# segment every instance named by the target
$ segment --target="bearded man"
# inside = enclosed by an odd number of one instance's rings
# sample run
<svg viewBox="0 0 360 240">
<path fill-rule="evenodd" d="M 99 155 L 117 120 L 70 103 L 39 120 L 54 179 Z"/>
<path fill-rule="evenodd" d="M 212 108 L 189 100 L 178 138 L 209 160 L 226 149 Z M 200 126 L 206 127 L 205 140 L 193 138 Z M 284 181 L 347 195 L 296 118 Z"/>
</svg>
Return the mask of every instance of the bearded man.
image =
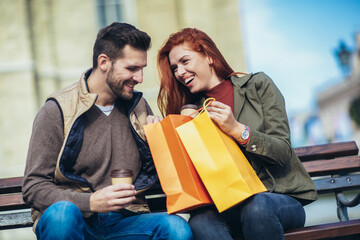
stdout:
<svg viewBox="0 0 360 240">
<path fill-rule="evenodd" d="M 158 179 L 142 127 L 146 123 L 154 120 L 151 110 L 141 93 L 133 90 L 135 86 L 143 82 L 143 70 L 147 63 L 147 51 L 150 46 L 151 38 L 145 33 L 126 23 L 113 23 L 99 31 L 93 50 L 93 67 L 82 75 L 79 82 L 52 94 L 38 113 L 35 119 L 26 163 L 23 186 L 23 197 L 25 202 L 31 206 L 35 233 L 38 239 L 188 239 L 192 239 L 191 231 L 186 221 L 180 217 L 163 213 L 151 213 L 144 199 L 144 192 L 152 186 Z M 125 168 L 133 172 L 132 184 L 122 183 L 112 185 L 110 174 L 112 170 Z"/>
</svg>

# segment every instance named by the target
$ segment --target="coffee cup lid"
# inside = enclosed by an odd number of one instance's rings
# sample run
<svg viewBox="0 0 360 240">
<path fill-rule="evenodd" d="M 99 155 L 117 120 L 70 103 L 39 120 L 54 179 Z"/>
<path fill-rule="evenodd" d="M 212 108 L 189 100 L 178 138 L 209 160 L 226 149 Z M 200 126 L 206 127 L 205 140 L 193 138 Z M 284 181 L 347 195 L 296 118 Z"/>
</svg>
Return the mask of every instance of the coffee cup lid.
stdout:
<svg viewBox="0 0 360 240">
<path fill-rule="evenodd" d="M 197 110 L 199 107 L 197 105 L 193 104 L 187 104 L 183 106 L 182 106 L 180 110 L 180 112 L 184 109 L 192 109 Z"/>
</svg>

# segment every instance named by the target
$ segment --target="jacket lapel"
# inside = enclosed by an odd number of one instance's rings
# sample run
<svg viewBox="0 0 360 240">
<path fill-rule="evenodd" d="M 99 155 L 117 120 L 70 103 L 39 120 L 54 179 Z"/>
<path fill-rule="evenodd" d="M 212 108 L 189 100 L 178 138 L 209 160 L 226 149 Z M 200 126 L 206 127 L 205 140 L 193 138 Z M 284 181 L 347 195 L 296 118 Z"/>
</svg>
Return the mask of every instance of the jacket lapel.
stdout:
<svg viewBox="0 0 360 240">
<path fill-rule="evenodd" d="M 231 80 L 234 87 L 234 115 L 235 119 L 239 120 L 240 114 L 243 108 L 245 100 L 246 94 L 246 88 L 243 87 L 246 83 L 252 76 L 252 74 L 247 74 L 249 75 L 241 76 L 243 77 L 233 76 L 232 75 Z"/>
</svg>

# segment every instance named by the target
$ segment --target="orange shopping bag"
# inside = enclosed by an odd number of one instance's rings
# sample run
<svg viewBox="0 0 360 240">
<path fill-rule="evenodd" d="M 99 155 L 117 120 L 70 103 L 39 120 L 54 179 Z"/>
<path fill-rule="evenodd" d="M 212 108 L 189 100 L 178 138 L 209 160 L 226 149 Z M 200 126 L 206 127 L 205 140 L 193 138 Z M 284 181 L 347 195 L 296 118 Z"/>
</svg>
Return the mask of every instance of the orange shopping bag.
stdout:
<svg viewBox="0 0 360 240">
<path fill-rule="evenodd" d="M 206 188 L 210 195 L 219 212 L 221 212 L 241 202 L 247 198 L 257 193 L 267 191 L 265 187 L 258 177 L 250 164 L 237 144 L 227 135 L 220 130 L 211 120 L 205 107 L 203 112 L 192 120 L 176 128 L 177 132 Z M 204 106 L 205 106 L 209 99 L 205 101 Z"/>
<path fill-rule="evenodd" d="M 176 115 L 169 115 L 161 121 L 157 123 L 149 125 L 145 125 L 144 129 L 146 136 L 162 188 L 167 197 L 166 203 L 168 213 L 182 212 L 212 203 L 212 201 L 207 192 L 191 161 L 176 132 L 175 128 L 191 120 L 192 118 L 188 116 Z"/>
</svg>

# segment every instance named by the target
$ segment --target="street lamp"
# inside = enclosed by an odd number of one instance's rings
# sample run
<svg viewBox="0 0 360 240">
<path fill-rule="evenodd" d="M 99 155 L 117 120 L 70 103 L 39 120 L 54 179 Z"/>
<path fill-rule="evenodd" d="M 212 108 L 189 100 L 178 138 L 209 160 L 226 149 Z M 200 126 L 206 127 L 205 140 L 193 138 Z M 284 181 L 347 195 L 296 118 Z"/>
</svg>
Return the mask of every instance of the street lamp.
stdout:
<svg viewBox="0 0 360 240">
<path fill-rule="evenodd" d="M 335 52 L 335 54 L 340 64 L 340 67 L 342 71 L 345 75 L 348 75 L 350 73 L 351 67 L 351 60 L 352 52 L 351 52 L 343 41 L 341 41 L 338 48 Z"/>
</svg>

